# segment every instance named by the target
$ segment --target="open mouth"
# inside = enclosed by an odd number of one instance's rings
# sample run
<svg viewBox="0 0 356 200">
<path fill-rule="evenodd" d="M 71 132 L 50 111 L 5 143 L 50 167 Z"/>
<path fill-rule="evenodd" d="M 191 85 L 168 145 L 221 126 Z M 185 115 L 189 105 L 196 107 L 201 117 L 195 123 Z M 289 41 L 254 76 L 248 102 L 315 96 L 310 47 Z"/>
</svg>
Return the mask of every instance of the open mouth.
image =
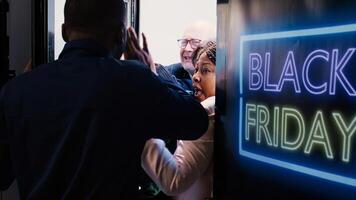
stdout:
<svg viewBox="0 0 356 200">
<path fill-rule="evenodd" d="M 194 96 L 197 97 L 201 96 L 203 94 L 201 89 L 197 88 L 194 88 Z"/>
<path fill-rule="evenodd" d="M 188 62 L 186 61 L 191 61 L 192 57 L 191 59 L 191 56 L 183 56 L 184 61 L 185 61 Z"/>
</svg>

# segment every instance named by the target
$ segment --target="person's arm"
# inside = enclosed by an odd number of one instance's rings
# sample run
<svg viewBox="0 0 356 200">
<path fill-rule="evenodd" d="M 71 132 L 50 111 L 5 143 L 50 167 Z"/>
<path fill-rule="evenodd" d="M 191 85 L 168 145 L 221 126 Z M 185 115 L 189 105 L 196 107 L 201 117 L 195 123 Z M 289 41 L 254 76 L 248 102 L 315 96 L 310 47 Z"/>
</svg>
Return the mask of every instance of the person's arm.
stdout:
<svg viewBox="0 0 356 200">
<path fill-rule="evenodd" d="M 3 103 L 4 97 L 4 88 L 0 93 L 0 191 L 3 191 L 8 189 L 8 188 L 14 180 L 14 176 L 13 174 L 10 156 L 10 153 L 8 141 L 5 118 L 4 113 L 4 107 Z"/>
<path fill-rule="evenodd" d="M 127 59 L 135 59 L 140 61 L 148 66 L 145 70 L 134 71 L 134 73 L 128 75 L 136 78 L 129 88 L 140 92 L 140 97 L 132 97 L 139 100 L 137 108 L 143 114 L 137 117 L 146 122 L 141 126 L 144 126 L 145 132 L 150 133 L 147 138 L 159 137 L 157 138 L 178 139 L 182 139 L 189 140 L 196 139 L 202 135 L 206 130 L 208 126 L 208 119 L 203 107 L 200 104 L 194 97 L 187 93 L 178 85 L 173 80 L 170 76 L 158 76 L 156 67 L 149 52 L 146 38 L 143 34 L 143 48 L 140 47 L 137 36 L 133 28 L 129 28 L 128 33 L 129 38 L 128 43 L 128 49 L 125 53 Z M 150 69 L 151 73 L 146 69 Z"/>
<path fill-rule="evenodd" d="M 150 177 L 162 190 L 165 194 L 173 196 L 185 191 L 205 172 L 211 163 L 213 151 L 214 113 L 213 109 L 215 100 L 211 99 L 203 104 L 208 113 L 209 113 L 210 119 L 208 131 L 200 138 L 194 141 L 178 141 L 178 146 L 173 156 L 166 147 L 164 141 L 157 139 L 148 140 L 145 145 L 141 158 L 141 163 L 144 170 Z"/>
<path fill-rule="evenodd" d="M 146 111 L 140 116 L 145 123 L 145 129 L 149 133 L 148 138 L 155 138 L 193 140 L 198 138 L 207 131 L 208 123 L 208 117 L 204 109 L 198 101 L 192 96 L 188 94 L 181 88 L 150 73 L 152 77 L 148 80 L 144 80 L 143 75 L 140 82 L 140 83 L 144 84 L 137 87 L 142 90 L 140 92 L 141 96 L 140 103 L 141 109 Z"/>
<path fill-rule="evenodd" d="M 213 131 L 210 127 L 207 133 L 197 140 L 193 141 L 178 141 L 178 146 L 173 156 L 166 147 L 164 141 L 157 139 L 152 139 L 146 142 L 144 150 L 142 154 L 142 166 L 145 171 L 150 177 L 162 190 L 165 194 L 173 196 L 185 191 L 206 171 L 212 160 L 213 148 L 213 140 L 211 136 Z"/>
</svg>

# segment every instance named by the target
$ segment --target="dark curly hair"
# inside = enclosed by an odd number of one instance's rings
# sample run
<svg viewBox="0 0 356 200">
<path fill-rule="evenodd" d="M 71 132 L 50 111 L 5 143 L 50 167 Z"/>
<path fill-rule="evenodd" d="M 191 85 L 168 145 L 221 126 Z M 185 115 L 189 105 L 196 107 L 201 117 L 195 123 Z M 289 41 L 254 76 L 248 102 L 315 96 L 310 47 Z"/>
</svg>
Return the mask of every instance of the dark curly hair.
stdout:
<svg viewBox="0 0 356 200">
<path fill-rule="evenodd" d="M 215 65 L 216 63 L 216 42 L 214 41 L 208 41 L 203 44 L 204 45 L 199 46 L 193 53 L 192 56 L 192 60 L 194 67 L 196 64 L 196 63 L 200 57 L 203 53 L 206 53 L 209 60 Z"/>
</svg>

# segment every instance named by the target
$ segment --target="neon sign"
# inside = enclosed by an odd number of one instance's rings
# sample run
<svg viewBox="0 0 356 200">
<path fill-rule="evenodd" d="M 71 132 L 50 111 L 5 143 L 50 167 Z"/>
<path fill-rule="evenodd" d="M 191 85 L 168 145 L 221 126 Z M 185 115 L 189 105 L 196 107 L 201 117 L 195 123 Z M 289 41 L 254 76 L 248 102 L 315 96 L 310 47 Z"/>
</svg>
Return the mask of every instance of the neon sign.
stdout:
<svg viewBox="0 0 356 200">
<path fill-rule="evenodd" d="M 309 92 L 316 95 L 325 93 L 329 85 L 329 95 L 335 95 L 335 90 L 337 81 L 341 84 L 347 93 L 351 96 L 356 96 L 356 92 L 354 88 L 350 83 L 348 79 L 343 72 L 343 70 L 348 63 L 355 52 L 356 48 L 349 48 L 343 56 L 339 59 L 339 49 L 332 49 L 332 56 L 329 56 L 329 52 L 321 49 L 316 50 L 310 53 L 305 60 L 302 70 L 302 82 L 307 90 Z M 280 92 L 287 81 L 292 82 L 296 93 L 301 93 L 301 88 L 293 51 L 289 51 L 286 58 L 278 84 L 271 84 L 268 80 L 270 64 L 270 52 L 265 53 L 265 68 L 263 75 L 261 71 L 263 61 L 261 55 L 257 53 L 249 53 L 249 90 L 259 90 L 263 86 L 264 91 Z M 330 76 L 330 81 L 328 80 L 321 85 L 316 86 L 311 83 L 309 74 L 309 70 L 314 60 L 319 58 L 329 62 L 329 57 L 331 57 L 330 64 L 331 71 Z"/>
<path fill-rule="evenodd" d="M 356 89 L 356 40 L 356 24 L 340 26 L 241 36 L 240 43 L 239 89 L 240 93 L 239 118 L 239 154 L 249 158 L 335 182 L 356 187 L 356 159 L 353 154 L 356 137 L 356 109 L 355 105 Z"/>
</svg>

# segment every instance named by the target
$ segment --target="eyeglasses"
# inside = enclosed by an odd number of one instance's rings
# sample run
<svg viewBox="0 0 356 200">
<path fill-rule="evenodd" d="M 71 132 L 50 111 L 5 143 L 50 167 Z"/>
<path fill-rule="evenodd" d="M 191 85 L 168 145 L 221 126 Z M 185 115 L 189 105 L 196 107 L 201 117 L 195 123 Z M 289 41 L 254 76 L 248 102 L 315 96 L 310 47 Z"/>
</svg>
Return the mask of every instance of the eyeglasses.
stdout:
<svg viewBox="0 0 356 200">
<path fill-rule="evenodd" d="M 178 44 L 180 48 L 185 48 L 187 46 L 188 42 L 189 42 L 192 49 L 196 49 L 201 43 L 201 40 L 197 39 L 178 39 L 177 42 L 178 40 Z"/>
</svg>

